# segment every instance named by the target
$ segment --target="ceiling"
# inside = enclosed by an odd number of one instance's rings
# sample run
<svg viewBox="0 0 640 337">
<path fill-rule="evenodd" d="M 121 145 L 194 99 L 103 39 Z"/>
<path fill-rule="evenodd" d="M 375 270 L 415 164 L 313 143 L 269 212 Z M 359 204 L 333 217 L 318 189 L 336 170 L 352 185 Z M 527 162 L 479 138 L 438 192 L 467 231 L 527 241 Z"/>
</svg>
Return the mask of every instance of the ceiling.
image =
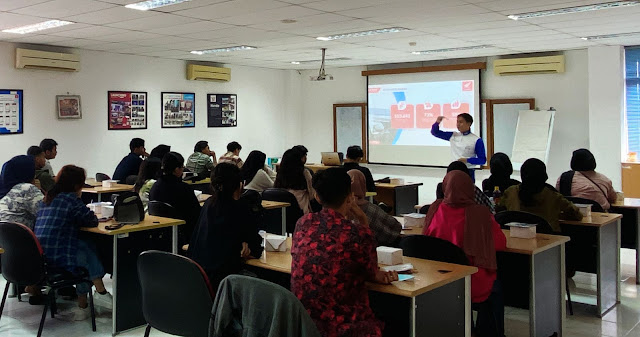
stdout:
<svg viewBox="0 0 640 337">
<path fill-rule="evenodd" d="M 294 65 L 291 61 L 311 61 L 320 59 L 320 48 L 327 47 L 327 58 L 349 58 L 345 60 L 328 62 L 328 66 L 351 66 L 536 52 L 584 48 L 600 44 L 627 45 L 640 44 L 640 33 L 632 37 L 586 41 L 579 37 L 640 31 L 638 21 L 640 6 L 627 7 L 514 21 L 506 17 L 511 14 L 598 3 L 604 1 L 530 0 L 195 0 L 150 11 L 139 11 L 123 7 L 138 0 L 0 0 L 0 30 L 55 19 L 71 21 L 75 24 L 23 35 L 0 32 L 0 41 L 49 45 L 175 59 L 206 61 L 282 69 L 309 69 L 318 67 L 319 61 Z M 404 32 L 332 41 L 318 41 L 315 37 L 396 26 L 410 29 Z M 192 55 L 189 51 L 233 46 L 246 45 L 259 47 L 255 50 L 199 55 Z M 474 46 L 489 44 L 489 48 L 425 55 L 412 55 L 411 51 Z M 294 23 L 281 23 L 286 19 L 298 20 Z"/>
</svg>

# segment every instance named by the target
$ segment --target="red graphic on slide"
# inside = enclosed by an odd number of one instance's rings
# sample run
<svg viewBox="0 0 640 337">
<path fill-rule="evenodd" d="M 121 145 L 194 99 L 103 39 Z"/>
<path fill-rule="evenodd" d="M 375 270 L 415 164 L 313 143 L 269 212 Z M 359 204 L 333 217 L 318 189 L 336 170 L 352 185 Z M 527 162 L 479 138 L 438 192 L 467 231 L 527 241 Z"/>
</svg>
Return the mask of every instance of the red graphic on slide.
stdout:
<svg viewBox="0 0 640 337">
<path fill-rule="evenodd" d="M 473 91 L 474 89 L 474 81 L 470 80 L 468 81 L 462 81 L 462 91 Z"/>
<path fill-rule="evenodd" d="M 444 104 L 443 109 L 443 115 L 445 118 L 443 122 L 444 128 L 453 129 L 457 128 L 456 124 L 458 115 L 464 113 L 469 113 L 469 103 L 460 103 L 459 101 L 455 101 L 450 104 Z"/>
<path fill-rule="evenodd" d="M 421 128 L 430 129 L 432 125 L 436 122 L 437 117 L 441 115 L 441 104 L 433 104 L 428 102 L 423 104 L 416 104 L 416 120 L 417 128 Z"/>
<path fill-rule="evenodd" d="M 374 88 L 376 87 L 372 87 L 368 88 L 368 93 L 379 93 L 381 89 L 380 87 Z"/>
<path fill-rule="evenodd" d="M 400 104 L 391 106 L 391 128 L 396 129 L 401 129 L 414 128 L 414 106 L 411 104 L 405 104 L 401 102 Z"/>
</svg>

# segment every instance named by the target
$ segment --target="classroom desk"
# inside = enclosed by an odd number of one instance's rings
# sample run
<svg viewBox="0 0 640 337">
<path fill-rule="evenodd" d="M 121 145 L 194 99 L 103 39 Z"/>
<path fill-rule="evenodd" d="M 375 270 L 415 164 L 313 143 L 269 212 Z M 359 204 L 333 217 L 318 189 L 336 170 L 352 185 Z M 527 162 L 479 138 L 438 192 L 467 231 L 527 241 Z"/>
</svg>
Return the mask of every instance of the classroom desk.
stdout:
<svg viewBox="0 0 640 337">
<path fill-rule="evenodd" d="M 199 190 L 205 193 L 212 193 L 211 186 L 211 180 L 210 178 L 206 178 L 201 180 L 193 182 L 192 180 L 182 180 L 189 185 L 190 185 L 193 190 Z"/>
<path fill-rule="evenodd" d="M 141 293 L 137 271 L 137 258 L 141 252 L 152 249 L 167 250 L 171 249 L 172 253 L 177 253 L 177 226 L 186 223 L 182 220 L 146 215 L 144 220 L 138 224 L 132 225 L 126 225 L 116 230 L 106 230 L 104 226 L 115 223 L 113 220 L 99 223 L 99 227 L 87 228 L 81 228 L 81 231 L 102 236 L 112 236 L 113 248 L 112 294 L 113 298 L 112 323 L 112 334 L 115 335 L 119 333 L 145 324 L 146 322 L 142 314 Z M 171 234 L 166 230 L 171 226 Z"/>
<path fill-rule="evenodd" d="M 413 208 L 418 202 L 418 187 L 424 184 L 420 183 L 408 183 L 400 185 L 387 183 L 376 183 L 377 201 L 382 202 L 392 207 L 393 206 L 392 215 L 399 215 L 413 212 Z"/>
<path fill-rule="evenodd" d="M 365 195 L 366 198 L 369 198 L 369 200 L 372 204 L 374 201 L 373 199 L 376 195 L 377 197 L 377 192 L 366 192 Z"/>
<path fill-rule="evenodd" d="M 591 217 L 586 217 L 579 221 L 559 221 L 563 227 L 563 231 L 568 231 L 596 232 L 594 243 L 597 249 L 596 256 L 597 294 L 597 302 L 596 307 L 598 316 L 602 317 L 620 301 L 620 266 L 621 230 L 620 232 L 622 215 L 618 214 L 592 212 Z M 585 271 L 580 269 L 578 266 L 578 270 Z"/>
<path fill-rule="evenodd" d="M 323 170 L 334 167 L 341 167 L 339 166 L 326 166 L 322 164 L 308 163 L 304 165 L 304 166 L 309 169 L 314 173 L 316 173 Z M 275 163 L 274 165 L 275 167 L 275 169 L 276 173 L 279 169 L 280 165 L 280 163 Z"/>
<path fill-rule="evenodd" d="M 471 328 L 470 275 L 477 271 L 476 267 L 458 265 L 414 258 L 404 257 L 404 262 L 413 264 L 415 270 L 414 274 L 414 280 L 394 283 L 390 285 L 367 283 L 367 287 L 370 292 L 370 297 L 386 297 L 385 300 L 390 301 L 385 307 L 388 311 L 404 318 L 406 325 L 402 327 L 410 333 L 396 335 L 423 336 L 470 336 Z M 264 252 L 260 259 L 253 259 L 246 262 L 250 266 L 286 274 L 291 274 L 291 238 L 287 240 L 288 250 L 284 252 Z M 371 307 L 376 308 L 373 299 Z"/>
<path fill-rule="evenodd" d="M 99 186 L 88 188 L 90 187 L 86 187 L 82 189 L 82 193 L 97 194 L 97 201 L 100 202 L 102 201 L 102 194 L 114 193 L 128 191 L 133 191 L 134 185 L 119 184 L 115 184 L 110 187 L 105 187 Z"/>
<path fill-rule="evenodd" d="M 624 201 L 619 200 L 611 206 L 610 212 L 613 213 L 622 214 L 621 225 L 621 248 L 635 249 L 636 261 L 636 284 L 640 284 L 640 227 L 640 199 L 632 198 L 624 198 Z"/>
</svg>

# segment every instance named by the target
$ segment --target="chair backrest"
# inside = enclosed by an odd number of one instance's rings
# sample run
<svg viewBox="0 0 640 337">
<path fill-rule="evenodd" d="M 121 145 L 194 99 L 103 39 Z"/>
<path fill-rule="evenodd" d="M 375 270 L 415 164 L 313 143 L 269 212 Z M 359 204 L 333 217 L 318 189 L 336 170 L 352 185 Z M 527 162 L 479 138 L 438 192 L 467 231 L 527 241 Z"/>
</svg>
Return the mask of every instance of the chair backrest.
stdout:
<svg viewBox="0 0 640 337">
<path fill-rule="evenodd" d="M 136 175 L 130 175 L 125 178 L 125 184 L 130 185 L 134 185 L 136 183 L 138 176 Z"/>
<path fill-rule="evenodd" d="M 244 331 L 251 331 L 256 332 L 251 336 L 282 336 L 321 337 L 317 328 L 302 304 L 292 292 L 278 285 L 261 279 L 239 275 L 231 275 L 223 279 L 218 289 L 213 307 L 211 311 L 211 319 L 209 327 L 209 337 L 242 336 Z"/>
<path fill-rule="evenodd" d="M 262 199 L 272 201 L 286 202 L 290 204 L 286 209 L 286 224 L 287 232 L 293 233 L 295 229 L 295 225 L 298 219 L 304 215 L 303 211 L 299 206 L 296 197 L 291 193 L 285 189 L 279 188 L 270 188 L 263 191 L 262 195 Z"/>
<path fill-rule="evenodd" d="M 464 265 L 469 265 L 469 261 L 465 253 L 461 248 L 450 242 L 439 238 L 422 235 L 410 235 L 401 239 L 399 245 L 403 251 L 403 255 L 406 256 L 457 264 Z"/>
<path fill-rule="evenodd" d="M 97 182 L 102 182 L 104 180 L 108 180 L 112 179 L 106 174 L 102 173 L 96 173 L 95 178 Z"/>
<path fill-rule="evenodd" d="M 584 198 L 565 196 L 565 198 L 575 204 L 588 204 L 592 205 L 591 211 L 595 212 L 604 212 L 604 210 L 601 205 L 597 202 L 593 200 Z"/>
<path fill-rule="evenodd" d="M 37 284 L 43 280 L 45 275 L 45 267 L 42 247 L 35 235 L 29 228 L 21 224 L 9 222 L 0 222 L 0 247 L 4 249 L 4 253 L 0 255 L 3 277 L 8 281 L 12 283 L 27 285 Z"/>
<path fill-rule="evenodd" d="M 425 205 L 424 205 L 420 208 L 419 213 L 423 214 L 427 214 L 429 209 L 431 205 L 432 204 L 427 204 Z"/>
<path fill-rule="evenodd" d="M 148 211 L 149 215 L 171 218 L 175 218 L 173 219 L 179 218 L 177 211 L 172 205 L 159 201 L 148 201 Z"/>
<path fill-rule="evenodd" d="M 211 288 L 207 275 L 197 263 L 185 257 L 161 251 L 145 251 L 138 256 L 137 265 L 142 294 L 142 309 L 146 322 L 154 328 L 166 333 L 181 336 L 207 336 L 210 314 L 215 294 Z"/>
<path fill-rule="evenodd" d="M 500 224 L 503 229 L 510 229 L 506 225 L 507 223 L 516 222 L 536 225 L 536 231 L 539 233 L 550 234 L 554 233 L 548 221 L 541 217 L 535 214 L 521 211 L 504 211 L 496 214 L 495 217 L 496 222 Z"/>
</svg>

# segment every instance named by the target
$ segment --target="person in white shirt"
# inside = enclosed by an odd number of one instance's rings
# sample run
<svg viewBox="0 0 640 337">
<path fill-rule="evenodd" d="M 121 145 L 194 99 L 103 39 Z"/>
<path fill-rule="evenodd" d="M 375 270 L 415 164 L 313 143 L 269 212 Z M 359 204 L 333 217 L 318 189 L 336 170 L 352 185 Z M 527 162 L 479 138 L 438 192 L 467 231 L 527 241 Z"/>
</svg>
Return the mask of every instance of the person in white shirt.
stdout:
<svg viewBox="0 0 640 337">
<path fill-rule="evenodd" d="M 55 140 L 46 138 L 42 140 L 39 146 L 44 152 L 46 161 L 45 165 L 43 169 L 48 171 L 51 177 L 55 177 L 56 175 L 54 172 L 50 163 L 50 159 L 55 159 L 57 155 L 57 147 L 58 143 Z"/>
<path fill-rule="evenodd" d="M 486 154 L 484 144 L 480 137 L 472 133 L 470 129 L 473 122 L 472 116 L 466 113 L 462 113 L 457 116 L 457 127 L 458 131 L 454 132 L 440 131 L 440 124 L 445 116 L 439 116 L 436 122 L 432 125 L 431 134 L 438 138 L 449 141 L 453 160 L 457 160 L 466 164 L 473 180 L 475 181 L 475 172 L 474 167 L 478 165 L 484 165 L 486 162 Z"/>
<path fill-rule="evenodd" d="M 266 158 L 266 154 L 260 151 L 254 150 L 248 156 L 241 170 L 241 175 L 245 185 L 245 189 L 252 190 L 262 193 L 265 189 L 273 187 L 276 173 L 267 166 L 265 164 Z"/>
</svg>

